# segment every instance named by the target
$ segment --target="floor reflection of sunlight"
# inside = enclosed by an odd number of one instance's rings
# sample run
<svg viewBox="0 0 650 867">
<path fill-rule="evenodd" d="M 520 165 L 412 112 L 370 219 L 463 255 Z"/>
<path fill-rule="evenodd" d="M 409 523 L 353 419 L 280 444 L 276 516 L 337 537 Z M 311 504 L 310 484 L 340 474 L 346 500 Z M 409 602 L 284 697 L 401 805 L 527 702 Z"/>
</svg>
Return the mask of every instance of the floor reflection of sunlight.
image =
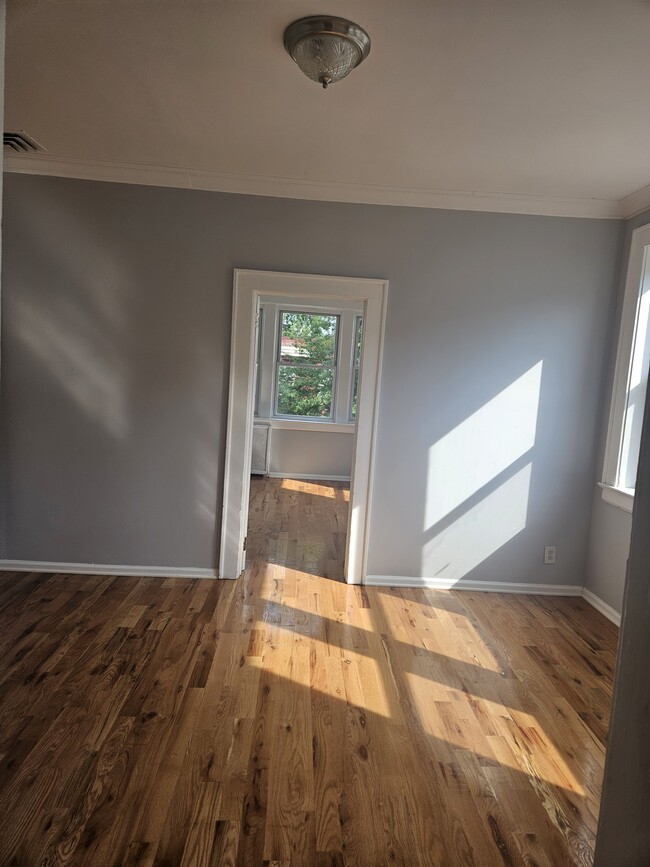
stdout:
<svg viewBox="0 0 650 867">
<path fill-rule="evenodd" d="M 378 634 L 375 622 L 376 616 L 370 608 L 359 607 L 355 587 L 327 582 L 319 588 L 319 594 L 336 589 L 340 600 L 337 607 L 328 600 L 329 616 L 324 617 L 314 610 L 314 604 L 318 609 L 318 595 L 303 597 L 296 596 L 291 599 L 291 604 L 277 602 L 285 593 L 281 576 L 286 568 L 276 564 L 268 563 L 264 566 L 274 578 L 269 587 L 268 593 L 260 592 L 258 599 L 267 602 L 283 629 L 294 629 L 299 626 L 301 615 L 303 625 L 309 623 L 308 617 L 320 623 L 349 628 L 347 633 L 349 644 L 362 643 L 367 646 L 369 639 Z M 408 621 L 408 608 L 404 608 L 404 600 L 399 597 L 400 610 L 388 611 L 385 602 L 381 602 L 386 616 L 390 618 L 390 626 L 385 626 L 392 639 L 407 648 L 428 652 L 439 660 L 459 663 L 477 667 L 482 671 L 501 674 L 501 666 L 471 624 L 467 628 L 467 640 L 462 643 L 456 642 L 452 637 L 458 628 L 451 630 L 443 648 L 437 641 L 434 634 L 421 621 L 416 627 Z M 298 576 L 309 581 L 326 581 L 310 574 L 291 570 L 293 578 Z M 385 595 L 383 591 L 377 594 L 380 601 Z M 310 627 L 310 637 L 314 637 L 313 627 Z M 400 611 L 407 619 L 402 621 Z"/>
</svg>

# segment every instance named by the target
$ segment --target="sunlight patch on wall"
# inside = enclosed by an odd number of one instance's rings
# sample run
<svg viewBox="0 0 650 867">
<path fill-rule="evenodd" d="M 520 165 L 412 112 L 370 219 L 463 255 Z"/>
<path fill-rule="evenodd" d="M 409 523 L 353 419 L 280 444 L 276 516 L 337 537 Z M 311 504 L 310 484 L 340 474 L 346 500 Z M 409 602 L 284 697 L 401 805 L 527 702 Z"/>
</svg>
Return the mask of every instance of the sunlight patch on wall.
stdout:
<svg viewBox="0 0 650 867">
<path fill-rule="evenodd" d="M 530 450 L 535 441 L 543 362 L 540 361 L 455 428 L 430 447 L 428 458 L 427 487 L 424 522 L 424 531 L 431 528 Z"/>
<path fill-rule="evenodd" d="M 219 439 L 219 422 L 212 400 L 206 400 L 204 395 L 212 394 L 211 375 L 215 368 L 215 359 L 210 349 L 204 346 L 196 346 L 195 350 L 194 369 L 192 381 L 195 397 L 193 402 L 194 422 L 192 429 L 195 440 L 192 452 L 194 459 L 194 469 L 196 492 L 197 514 L 210 529 L 215 527 L 219 473 L 219 458 L 214 445 Z"/>
<path fill-rule="evenodd" d="M 62 391 L 68 394 L 85 414 L 117 439 L 124 439 L 128 432 L 128 419 L 125 395 L 125 365 L 117 350 L 98 326 L 93 316 L 71 303 L 63 300 L 46 312 L 26 299 L 18 298 L 13 301 L 12 314 L 16 334 L 33 356 L 37 358 Z"/>
<path fill-rule="evenodd" d="M 530 462 L 491 493 L 424 544 L 422 555 L 422 574 L 428 577 L 457 581 L 461 579 L 524 529 L 526 525 L 532 465 Z"/>
</svg>

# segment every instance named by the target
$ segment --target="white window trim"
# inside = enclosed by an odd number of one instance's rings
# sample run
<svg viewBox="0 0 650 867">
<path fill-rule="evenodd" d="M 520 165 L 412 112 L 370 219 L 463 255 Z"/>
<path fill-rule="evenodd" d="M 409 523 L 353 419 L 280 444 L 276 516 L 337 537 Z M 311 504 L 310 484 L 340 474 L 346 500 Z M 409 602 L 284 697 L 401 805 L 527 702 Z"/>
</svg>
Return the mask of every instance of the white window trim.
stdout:
<svg viewBox="0 0 650 867">
<path fill-rule="evenodd" d="M 321 303 L 309 303 L 309 296 L 293 299 L 289 296 L 260 296 L 260 308 L 264 308 L 262 351 L 259 372 L 258 420 L 266 422 L 277 421 L 273 428 L 309 431 L 325 431 L 333 433 L 354 433 L 355 420 L 350 419 L 349 410 L 352 396 L 353 354 L 353 330 L 358 317 L 362 317 L 362 304 L 354 299 L 337 298 L 335 303 L 326 299 Z M 281 311 L 293 311 L 338 316 L 339 328 L 337 337 L 336 366 L 332 406 L 333 412 L 330 418 L 316 417 L 283 416 L 274 412 L 277 398 L 277 376 L 279 328 Z"/>
<path fill-rule="evenodd" d="M 634 493 L 632 489 L 622 487 L 618 484 L 619 462 L 622 442 L 627 394 L 637 315 L 639 295 L 645 260 L 646 249 L 650 244 L 650 224 L 634 230 L 631 241 L 618 341 L 616 364 L 610 410 L 602 480 L 600 484 L 603 500 L 630 513 L 633 509 Z"/>
<path fill-rule="evenodd" d="M 344 423 L 339 423 L 325 419 L 305 419 L 301 417 L 278 417 L 260 418 L 256 417 L 256 421 L 267 424 L 273 429 L 284 430 L 296 430 L 300 431 L 354 434 L 355 426 L 354 422 Z"/>
<path fill-rule="evenodd" d="M 620 509 L 630 513 L 633 511 L 634 499 L 634 492 L 628 489 L 624 489 L 611 486 L 603 482 L 597 483 L 601 489 L 602 500 Z"/>
<path fill-rule="evenodd" d="M 360 301 L 363 307 L 364 327 L 358 400 L 359 411 L 355 430 L 344 572 L 347 583 L 358 584 L 365 580 L 380 381 L 388 286 L 387 280 L 255 271 L 235 269 L 234 282 L 229 397 L 219 573 L 220 578 L 237 578 L 245 566 L 244 539 L 247 530 L 253 421 L 253 394 L 255 335 L 255 316 L 259 298 L 266 295 L 312 296 L 315 300 L 322 298 Z"/>
</svg>

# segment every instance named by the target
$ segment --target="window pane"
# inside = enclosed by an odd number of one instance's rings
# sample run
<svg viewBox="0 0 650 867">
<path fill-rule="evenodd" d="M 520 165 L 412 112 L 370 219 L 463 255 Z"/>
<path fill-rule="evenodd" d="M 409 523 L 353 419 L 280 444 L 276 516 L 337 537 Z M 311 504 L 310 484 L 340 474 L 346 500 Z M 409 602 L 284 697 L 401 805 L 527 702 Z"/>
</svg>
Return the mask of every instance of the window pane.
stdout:
<svg viewBox="0 0 650 867">
<path fill-rule="evenodd" d="M 355 349 L 354 364 L 358 367 L 360 363 L 362 341 L 363 321 L 362 317 L 358 317 L 357 321 L 357 325 L 355 345 Z"/>
<path fill-rule="evenodd" d="M 281 321 L 281 334 L 280 361 L 284 363 L 317 364 L 323 364 L 330 365 L 334 364 L 338 318 L 336 315 L 325 315 L 299 312 L 283 311 Z"/>
<path fill-rule="evenodd" d="M 647 373 L 650 362 L 650 258 L 647 247 L 637 311 L 624 418 L 623 435 L 619 463 L 618 486 L 633 490 L 635 486 L 647 386 Z"/>
<path fill-rule="evenodd" d="M 259 415 L 259 409 L 260 374 L 260 367 L 262 348 L 262 335 L 264 308 L 260 307 L 258 313 L 256 321 L 257 338 L 256 345 L 255 366 L 254 415 Z"/>
<path fill-rule="evenodd" d="M 301 367 L 289 365 L 280 365 L 278 371 L 277 414 L 288 415 L 330 418 L 331 414 L 333 383 L 333 370 L 329 368 L 317 368 Z"/>
<path fill-rule="evenodd" d="M 353 379 L 353 392 L 352 396 L 351 417 L 354 421 L 356 419 L 357 407 L 357 397 L 358 389 L 359 373 L 359 369 L 357 366 L 354 370 Z"/>
</svg>

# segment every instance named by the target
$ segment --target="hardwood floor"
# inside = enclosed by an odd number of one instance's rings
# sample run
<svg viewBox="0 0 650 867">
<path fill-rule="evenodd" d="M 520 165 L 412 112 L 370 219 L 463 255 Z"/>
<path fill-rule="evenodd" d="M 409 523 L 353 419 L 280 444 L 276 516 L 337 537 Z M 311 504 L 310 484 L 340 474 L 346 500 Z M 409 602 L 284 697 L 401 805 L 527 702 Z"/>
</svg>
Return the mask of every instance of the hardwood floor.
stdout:
<svg viewBox="0 0 650 867">
<path fill-rule="evenodd" d="M 343 575 L 349 503 L 349 482 L 312 481 L 266 478 L 253 475 L 251 482 L 249 510 L 248 545 L 248 557 L 263 557 L 268 563 L 276 563 L 335 580 L 343 580 Z"/>
<path fill-rule="evenodd" d="M 617 637 L 617 629 L 580 599 L 349 587 L 309 572 L 332 558 L 295 546 L 294 556 L 309 568 L 298 570 L 270 562 L 294 544 L 289 519 L 286 541 L 257 525 L 247 572 L 237 581 L 5 574 L 0 577 L 0 817 L 0 865 L 159 865 L 388 865 L 560 867 L 591 864 Z M 268 527 L 270 505 L 261 498 L 251 510 Z"/>
</svg>

